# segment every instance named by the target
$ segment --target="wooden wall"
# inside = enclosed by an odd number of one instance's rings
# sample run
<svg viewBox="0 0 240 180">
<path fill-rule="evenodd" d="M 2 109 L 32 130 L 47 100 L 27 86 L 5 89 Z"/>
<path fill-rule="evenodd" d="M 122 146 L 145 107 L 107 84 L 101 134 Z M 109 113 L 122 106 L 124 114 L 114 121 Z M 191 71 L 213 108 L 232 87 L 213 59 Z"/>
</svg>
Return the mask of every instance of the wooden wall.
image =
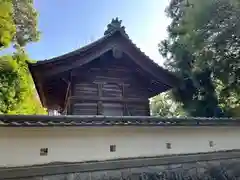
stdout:
<svg viewBox="0 0 240 180">
<path fill-rule="evenodd" d="M 87 66 L 74 70 L 72 74 L 71 92 L 69 98 L 69 106 L 67 114 L 80 115 L 96 115 L 123 116 L 121 115 L 130 116 L 149 116 L 149 102 L 148 100 L 149 96 L 147 88 L 144 85 L 144 78 L 141 78 L 134 69 L 132 64 L 128 64 L 125 59 L 116 59 L 110 56 L 106 56 L 89 63 Z"/>
</svg>

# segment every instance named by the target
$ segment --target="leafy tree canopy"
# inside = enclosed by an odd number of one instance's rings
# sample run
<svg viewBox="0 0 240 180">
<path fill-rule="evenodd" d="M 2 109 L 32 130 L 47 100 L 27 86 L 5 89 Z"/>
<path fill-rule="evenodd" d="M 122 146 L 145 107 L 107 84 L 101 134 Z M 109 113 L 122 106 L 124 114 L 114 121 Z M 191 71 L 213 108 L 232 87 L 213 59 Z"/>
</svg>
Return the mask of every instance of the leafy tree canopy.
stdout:
<svg viewBox="0 0 240 180">
<path fill-rule="evenodd" d="M 182 109 L 180 104 L 173 101 L 169 92 L 167 92 L 156 96 L 151 99 L 150 102 L 151 115 L 155 116 L 168 117 L 172 117 L 187 116 L 187 115 L 183 109 Z"/>
<path fill-rule="evenodd" d="M 236 111 L 240 106 L 240 27 L 240 5 L 238 0 L 171 0 L 169 5 L 166 10 L 167 14 L 172 20 L 168 28 L 168 38 L 160 43 L 159 48 L 161 53 L 166 59 L 165 66 L 172 71 L 178 76 L 184 79 L 183 85 L 173 92 L 174 99 L 182 103 L 185 110 L 192 116 L 205 116 L 209 117 L 218 116 L 237 116 Z"/>
<path fill-rule="evenodd" d="M 38 40 L 39 36 L 39 32 L 37 30 L 37 14 L 33 6 L 33 0 L 0 0 L 0 48 L 6 48 L 12 43 L 16 49 L 16 52 L 11 55 L 0 56 L 0 113 L 9 114 L 45 114 L 46 112 L 42 107 L 39 100 L 30 74 L 25 60 L 30 61 L 27 55 L 24 50 L 26 43 L 32 42 Z"/>
<path fill-rule="evenodd" d="M 0 71 L 0 113 L 9 114 L 44 114 L 45 112 L 40 103 L 38 99 L 30 73 L 29 73 L 27 65 L 25 61 L 29 59 L 26 54 L 22 51 L 18 51 L 12 55 L 4 56 L 0 57 L 1 68 Z"/>
<path fill-rule="evenodd" d="M 28 43 L 31 42 L 35 42 L 39 40 L 39 36 L 40 34 L 38 30 L 37 29 L 37 24 L 38 14 L 33 5 L 33 0 L 12 0 L 13 10 L 13 20 L 16 27 L 16 32 L 14 37 L 13 40 L 16 46 L 17 45 L 22 47 L 24 46 Z"/>
<path fill-rule="evenodd" d="M 12 16 L 13 14 L 13 10 L 11 0 L 0 0 L 0 48 L 9 46 L 16 31 Z"/>
<path fill-rule="evenodd" d="M 37 19 L 38 15 L 36 11 L 33 6 L 33 1 L 31 0 L 0 0 L 0 48 L 4 48 L 9 46 L 12 42 L 14 46 L 24 47 L 27 43 L 37 41 L 39 38 L 39 32 L 37 29 Z"/>
</svg>

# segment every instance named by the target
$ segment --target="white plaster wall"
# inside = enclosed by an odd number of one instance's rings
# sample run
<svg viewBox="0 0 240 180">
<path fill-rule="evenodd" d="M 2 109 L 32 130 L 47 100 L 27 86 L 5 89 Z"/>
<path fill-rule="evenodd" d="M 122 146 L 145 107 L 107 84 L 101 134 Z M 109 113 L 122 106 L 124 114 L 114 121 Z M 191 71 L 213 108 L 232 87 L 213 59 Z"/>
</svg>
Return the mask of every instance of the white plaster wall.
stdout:
<svg viewBox="0 0 240 180">
<path fill-rule="evenodd" d="M 239 136 L 240 138 L 240 132 L 238 127 L 170 127 L 166 128 L 160 127 L 119 127 L 105 128 L 101 127 L 75 128 L 53 127 L 51 128 L 0 128 L 0 166 L 16 166 L 38 164 L 63 161 L 66 162 L 73 162 L 93 160 L 100 160 L 118 158 L 136 157 L 143 156 L 152 156 L 168 154 L 206 152 L 220 150 L 240 149 Z M 40 156 L 40 148 L 48 148 L 48 156 Z M 116 152 L 110 152 L 110 145 L 116 145 Z M 172 149 L 166 149 L 166 143 L 171 143 Z M 209 141 L 214 141 L 214 147 L 209 147 Z"/>
</svg>

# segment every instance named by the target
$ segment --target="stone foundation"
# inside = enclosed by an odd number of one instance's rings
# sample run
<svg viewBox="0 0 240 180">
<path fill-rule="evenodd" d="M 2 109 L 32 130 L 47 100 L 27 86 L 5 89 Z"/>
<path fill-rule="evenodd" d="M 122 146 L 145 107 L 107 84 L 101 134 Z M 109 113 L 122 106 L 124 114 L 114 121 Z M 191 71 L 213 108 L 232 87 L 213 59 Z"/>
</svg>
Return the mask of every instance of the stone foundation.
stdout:
<svg viewBox="0 0 240 180">
<path fill-rule="evenodd" d="M 165 180 L 169 179 L 174 180 L 213 180 L 223 180 L 232 179 L 230 180 L 240 179 L 240 150 L 235 150 L 233 151 L 218 152 L 201 154 L 193 154 L 177 155 L 146 158 L 124 159 L 105 161 L 78 163 L 55 163 L 25 167 L 5 168 L 0 169 L 0 179 L 9 179 L 14 180 L 18 179 L 23 180 L 72 180 L 122 180 Z"/>
</svg>

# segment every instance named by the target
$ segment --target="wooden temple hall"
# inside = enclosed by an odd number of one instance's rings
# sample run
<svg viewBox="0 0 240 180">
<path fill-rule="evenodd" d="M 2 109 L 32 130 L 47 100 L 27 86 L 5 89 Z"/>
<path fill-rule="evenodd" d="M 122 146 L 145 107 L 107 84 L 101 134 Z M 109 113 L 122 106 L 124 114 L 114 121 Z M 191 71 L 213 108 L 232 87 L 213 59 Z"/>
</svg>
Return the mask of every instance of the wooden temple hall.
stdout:
<svg viewBox="0 0 240 180">
<path fill-rule="evenodd" d="M 75 51 L 51 59 L 29 64 L 29 68 L 31 73 L 42 104 L 49 110 L 57 110 L 60 114 L 67 115 L 94 115 L 117 116 L 150 116 L 149 98 L 172 88 L 178 84 L 178 79 L 168 71 L 159 66 L 139 49 L 130 39 L 120 21 L 116 18 L 108 25 L 103 37 Z"/>
</svg>

